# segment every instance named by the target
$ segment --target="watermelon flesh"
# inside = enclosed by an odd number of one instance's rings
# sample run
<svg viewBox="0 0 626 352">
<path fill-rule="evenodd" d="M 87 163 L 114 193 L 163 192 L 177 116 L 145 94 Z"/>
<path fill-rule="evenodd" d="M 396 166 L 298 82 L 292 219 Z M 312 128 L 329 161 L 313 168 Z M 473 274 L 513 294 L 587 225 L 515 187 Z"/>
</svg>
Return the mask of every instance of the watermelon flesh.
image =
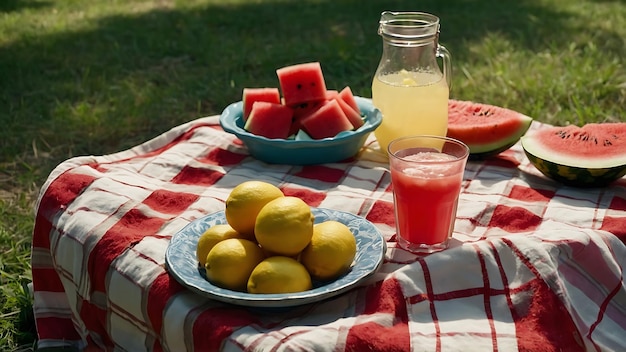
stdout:
<svg viewBox="0 0 626 352">
<path fill-rule="evenodd" d="M 346 85 L 338 94 L 340 98 L 341 98 L 361 116 L 361 112 L 359 107 L 354 96 L 350 87 Z"/>
<path fill-rule="evenodd" d="M 303 102 L 289 106 L 294 110 L 294 118 L 296 119 L 310 114 L 316 110 L 328 101 L 338 96 L 338 91 L 334 90 L 327 90 L 325 94 L 325 99 L 319 100 L 315 100 Z M 283 100 L 283 104 L 285 104 L 284 99 Z"/>
<path fill-rule="evenodd" d="M 351 123 L 345 115 L 337 100 L 333 99 L 326 103 L 317 110 L 300 121 L 303 130 L 310 136 L 315 139 L 320 139 L 332 137 L 343 131 L 351 130 L 353 127 Z"/>
<path fill-rule="evenodd" d="M 327 97 L 323 100 L 304 102 L 291 107 L 294 111 L 292 124 L 289 135 L 295 135 L 302 128 L 301 124 L 301 120 L 307 116 L 313 113 L 330 100 L 338 96 L 338 91 L 334 90 L 327 90 L 325 96 Z"/>
<path fill-rule="evenodd" d="M 357 129 L 362 126 L 364 122 L 360 114 L 356 111 L 343 99 L 339 96 L 337 96 L 333 99 L 338 102 L 343 112 L 350 122 L 352 126 L 352 129 Z"/>
<path fill-rule="evenodd" d="M 268 102 L 277 104 L 281 103 L 280 93 L 278 88 L 244 88 L 242 96 L 243 106 L 243 117 L 244 123 L 249 116 L 252 109 L 253 104 L 258 101 Z"/>
<path fill-rule="evenodd" d="M 335 98 L 339 95 L 339 92 L 336 90 L 327 90 L 325 95 L 325 99 L 328 100 Z"/>
<path fill-rule="evenodd" d="M 299 107 L 294 110 L 293 120 L 289 135 L 297 134 L 298 131 L 303 128 L 302 121 L 307 117 L 311 115 L 332 101 L 336 101 L 339 105 L 343 114 L 343 116 L 336 111 L 338 119 L 342 120 L 346 117 L 350 123 L 348 130 L 355 130 L 361 127 L 365 123 L 360 114 L 358 114 L 350 107 L 337 95 L 333 99 L 317 102 L 313 102 L 309 105 L 303 108 Z M 342 121 L 339 125 L 344 125 Z"/>
<path fill-rule="evenodd" d="M 283 67 L 276 70 L 285 105 L 292 106 L 306 102 L 326 100 L 326 87 L 320 63 L 318 62 L 311 62 Z"/>
<path fill-rule="evenodd" d="M 449 100 L 448 109 L 448 129 L 447 136 L 461 141 L 468 145 L 472 159 L 481 158 L 497 154 L 511 147 L 524 135 L 530 126 L 532 118 L 512 110 L 491 105 L 471 102 L 467 101 Z"/>
<path fill-rule="evenodd" d="M 293 110 L 285 105 L 259 101 L 254 103 L 249 117 L 244 125 L 244 129 L 256 135 L 272 139 L 285 139 L 289 136 L 292 120 Z"/>
<path fill-rule="evenodd" d="M 319 108 L 326 100 L 318 100 L 316 101 L 305 102 L 291 106 L 290 106 L 294 111 L 294 118 L 298 118 L 306 116 L 310 114 Z"/>
</svg>

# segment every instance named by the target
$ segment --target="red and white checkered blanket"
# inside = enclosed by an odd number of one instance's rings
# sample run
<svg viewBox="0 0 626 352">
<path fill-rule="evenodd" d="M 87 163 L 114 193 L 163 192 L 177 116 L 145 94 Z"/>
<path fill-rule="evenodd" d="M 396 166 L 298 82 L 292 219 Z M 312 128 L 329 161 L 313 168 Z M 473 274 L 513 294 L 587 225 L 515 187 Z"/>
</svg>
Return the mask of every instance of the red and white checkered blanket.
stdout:
<svg viewBox="0 0 626 352">
<path fill-rule="evenodd" d="M 339 163 L 311 166 L 269 165 L 251 158 L 236 137 L 222 131 L 215 116 L 191 121 L 135 148 L 112 155 L 81 157 L 68 160 L 54 170 L 43 187 L 37 207 L 32 256 L 34 305 L 40 348 L 68 344 L 89 350 L 153 351 L 404 351 L 409 350 L 440 351 L 527 351 L 626 350 L 626 288 L 624 280 L 626 225 L 626 177 L 603 189 L 578 189 L 561 186 L 543 177 L 527 161 L 519 144 L 494 159 L 468 163 L 451 250 L 419 258 L 396 247 L 390 178 L 386 162 L 369 148 L 377 142 L 371 135 L 360 158 Z M 276 311 L 245 308 L 213 301 L 189 291 L 168 274 L 163 259 L 171 236 L 195 219 L 222 209 L 229 191 L 241 181 L 257 178 L 278 185 L 286 194 L 300 197 L 312 206 L 348 211 L 368 219 L 378 227 L 389 243 L 383 267 L 369 281 L 349 292 L 323 302 Z M 532 129 L 545 126 L 534 122 Z"/>
</svg>

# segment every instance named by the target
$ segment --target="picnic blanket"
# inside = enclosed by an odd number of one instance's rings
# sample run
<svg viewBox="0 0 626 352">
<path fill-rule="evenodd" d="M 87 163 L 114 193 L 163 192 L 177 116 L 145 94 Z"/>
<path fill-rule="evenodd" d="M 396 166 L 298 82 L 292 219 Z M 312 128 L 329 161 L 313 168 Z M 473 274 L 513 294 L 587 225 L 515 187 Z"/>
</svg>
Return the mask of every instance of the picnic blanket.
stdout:
<svg viewBox="0 0 626 352">
<path fill-rule="evenodd" d="M 542 176 L 527 160 L 519 144 L 495 158 L 467 163 L 451 249 L 421 258 L 396 247 L 392 194 L 387 161 L 378 154 L 375 137 L 371 134 L 360 156 L 333 164 L 301 166 L 267 164 L 250 157 L 241 142 L 220 128 L 217 115 L 188 122 L 134 148 L 111 155 L 77 157 L 61 163 L 49 176 L 38 199 L 32 247 L 33 302 L 40 347 L 70 345 L 87 350 L 141 351 L 489 351 L 613 351 L 626 349 L 626 289 L 623 278 L 626 261 L 626 177 L 606 188 L 580 189 L 565 187 Z M 280 187 L 286 195 L 298 196 L 312 206 L 347 211 L 372 221 L 387 241 L 387 251 L 381 269 L 358 288 L 324 301 L 286 309 L 248 308 L 215 301 L 188 290 L 168 273 L 164 257 L 170 238 L 191 221 L 222 209 L 230 190 L 241 182 L 252 179 L 264 180 Z M 532 129 L 546 127 L 534 121 Z"/>
</svg>

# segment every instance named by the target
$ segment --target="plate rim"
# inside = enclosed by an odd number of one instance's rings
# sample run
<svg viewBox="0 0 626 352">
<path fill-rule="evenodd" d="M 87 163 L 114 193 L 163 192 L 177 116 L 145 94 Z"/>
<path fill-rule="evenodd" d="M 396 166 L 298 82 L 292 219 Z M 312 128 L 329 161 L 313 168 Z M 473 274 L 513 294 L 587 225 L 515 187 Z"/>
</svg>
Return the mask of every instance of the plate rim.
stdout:
<svg viewBox="0 0 626 352">
<path fill-rule="evenodd" d="M 373 237 L 372 243 L 377 246 L 380 242 L 381 249 L 374 261 L 372 267 L 368 267 L 353 278 L 328 291 L 310 292 L 325 287 L 323 285 L 310 290 L 300 292 L 283 294 L 253 294 L 225 289 L 214 285 L 202 277 L 210 287 L 215 287 L 213 291 L 204 290 L 186 280 L 177 269 L 176 263 L 172 263 L 173 252 L 183 236 L 188 236 L 187 232 L 202 223 L 207 222 L 226 221 L 223 218 L 224 210 L 217 211 L 198 218 L 189 223 L 171 237 L 165 253 L 165 264 L 167 272 L 181 285 L 199 295 L 223 302 L 242 306 L 266 308 L 277 307 L 291 307 L 321 301 L 339 295 L 352 289 L 375 274 L 383 264 L 387 247 L 386 242 L 380 231 L 375 225 L 365 218 L 349 212 L 327 208 L 311 207 L 312 212 L 324 214 L 340 214 L 352 218 L 350 221 L 358 221 L 373 230 L 370 237 Z M 355 235 L 358 245 L 359 232 Z M 196 238 L 201 234 L 195 233 Z M 334 220 L 330 216 L 327 220 Z M 357 248 L 357 256 L 359 252 L 360 248 Z M 366 249 L 373 245 L 369 244 Z M 195 261 L 195 250 L 193 257 Z M 365 251 L 360 254 L 369 252 Z"/>
</svg>

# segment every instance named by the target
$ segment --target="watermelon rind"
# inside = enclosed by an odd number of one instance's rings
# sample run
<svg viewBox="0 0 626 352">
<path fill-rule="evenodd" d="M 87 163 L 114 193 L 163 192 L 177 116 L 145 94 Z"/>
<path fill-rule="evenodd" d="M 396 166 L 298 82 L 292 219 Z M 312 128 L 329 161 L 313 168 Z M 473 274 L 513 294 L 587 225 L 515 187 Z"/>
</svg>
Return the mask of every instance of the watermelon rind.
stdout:
<svg viewBox="0 0 626 352">
<path fill-rule="evenodd" d="M 478 146 L 474 145 L 473 146 L 467 145 L 470 149 L 469 160 L 483 160 L 492 157 L 501 153 L 509 149 L 516 144 L 525 133 L 530 126 L 531 119 L 526 129 L 522 130 L 516 134 L 511 136 L 505 140 L 503 140 L 499 143 Z"/>
<path fill-rule="evenodd" d="M 541 158 L 524 149 L 526 155 L 531 163 L 544 175 L 549 178 L 568 186 L 583 188 L 587 188 L 604 187 L 626 175 L 626 165 L 604 168 L 587 168 L 564 165 Z"/>
<path fill-rule="evenodd" d="M 522 136 L 524 136 L 530 127 L 533 120 L 531 117 L 521 114 L 517 114 L 520 122 L 519 130 L 518 128 L 514 133 L 494 143 L 481 145 L 467 145 L 470 149 L 470 156 L 473 158 L 484 158 L 496 155 L 510 148 L 518 142 Z"/>
<path fill-rule="evenodd" d="M 524 151 L 531 164 L 544 175 L 549 178 L 568 186 L 584 188 L 595 187 L 603 187 L 608 185 L 626 175 L 626 153 L 617 153 L 613 156 L 607 156 L 607 153 L 599 153 L 591 157 L 584 157 L 573 152 L 568 155 L 547 146 L 539 140 L 538 133 L 531 133 L 521 138 L 521 144 Z"/>
</svg>

